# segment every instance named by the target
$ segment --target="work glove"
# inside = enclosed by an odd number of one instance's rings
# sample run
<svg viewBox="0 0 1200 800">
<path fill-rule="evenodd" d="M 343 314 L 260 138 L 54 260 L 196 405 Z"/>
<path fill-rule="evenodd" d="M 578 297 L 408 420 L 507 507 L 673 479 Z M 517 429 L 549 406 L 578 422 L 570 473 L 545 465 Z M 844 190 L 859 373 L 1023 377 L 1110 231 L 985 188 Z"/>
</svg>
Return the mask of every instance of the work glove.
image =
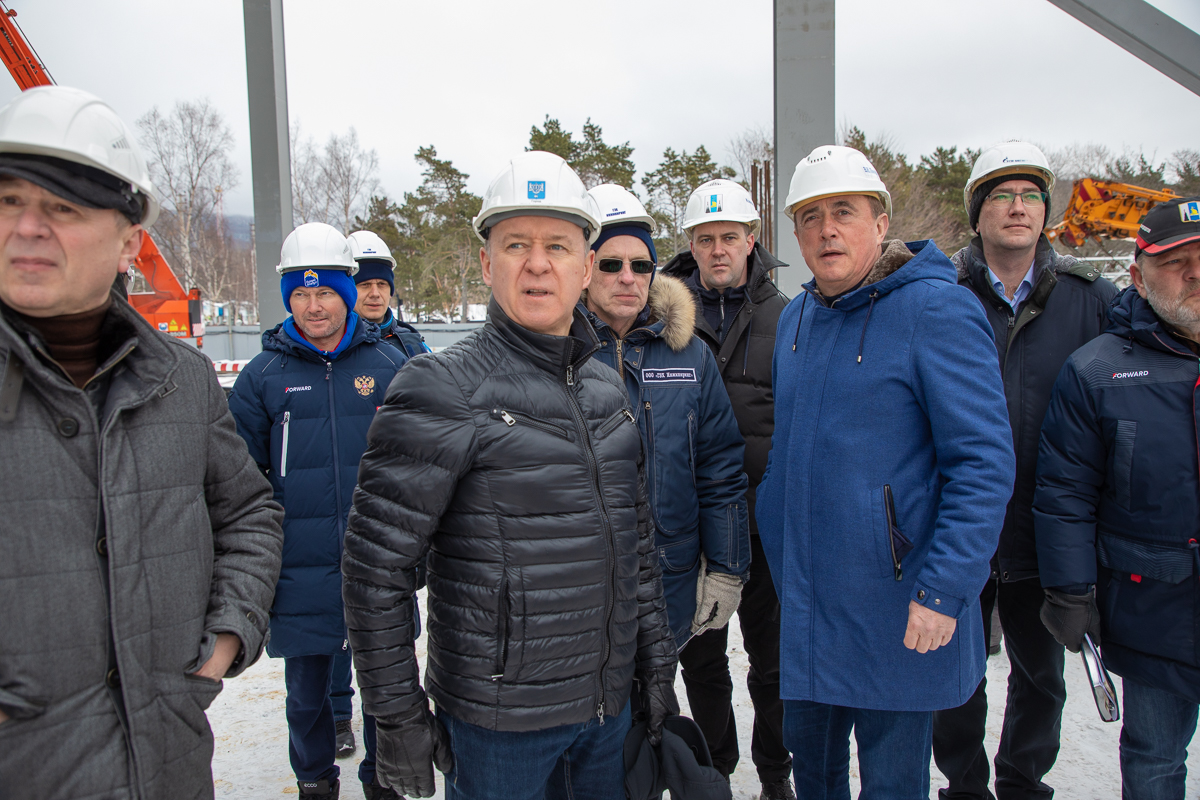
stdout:
<svg viewBox="0 0 1200 800">
<path fill-rule="evenodd" d="M 1083 595 L 1070 594 L 1057 589 L 1047 588 L 1045 592 L 1045 599 L 1040 611 L 1040 618 L 1047 629 L 1059 643 L 1072 653 L 1080 653 L 1085 634 L 1090 634 L 1097 647 L 1100 643 L 1100 615 L 1096 604 L 1094 588 Z"/>
<path fill-rule="evenodd" d="M 707 560 L 702 553 L 700 575 L 696 589 L 696 609 L 691 626 L 692 634 L 699 634 L 707 630 L 719 629 L 726 626 L 739 605 L 743 582 L 740 576 L 706 571 Z"/>
<path fill-rule="evenodd" d="M 401 795 L 416 798 L 432 797 L 435 792 L 433 767 L 444 773 L 452 769 L 453 762 L 448 734 L 443 726 L 431 713 L 426 702 L 423 700 L 404 712 L 384 718 L 376 718 L 376 771 L 380 785 L 393 789 Z"/>
<path fill-rule="evenodd" d="M 642 708 L 647 717 L 647 741 L 653 746 L 657 746 L 661 743 L 664 720 L 669 716 L 679 714 L 679 707 L 674 688 L 675 669 L 673 664 L 638 672 L 638 682 L 640 687 Z"/>
</svg>

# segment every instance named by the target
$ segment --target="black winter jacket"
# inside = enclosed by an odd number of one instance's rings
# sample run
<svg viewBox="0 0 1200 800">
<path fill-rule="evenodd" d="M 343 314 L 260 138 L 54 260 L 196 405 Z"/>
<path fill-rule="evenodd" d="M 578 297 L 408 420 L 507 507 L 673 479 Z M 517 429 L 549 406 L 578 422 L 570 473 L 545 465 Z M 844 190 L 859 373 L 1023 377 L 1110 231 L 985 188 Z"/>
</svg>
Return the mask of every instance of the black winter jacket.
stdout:
<svg viewBox="0 0 1200 800">
<path fill-rule="evenodd" d="M 706 320 L 702 308 L 696 316 L 696 333 L 714 353 L 745 443 L 744 469 L 749 483 L 747 495 L 751 535 L 758 535 L 755 513 L 755 493 L 765 471 L 774 427 L 774 403 L 772 391 L 772 364 L 778 320 L 788 300 L 771 280 L 769 270 L 789 266 L 777 259 L 756 242 L 748 260 L 748 278 L 745 287 L 746 298 L 728 329 L 728 333 L 719 341 L 716 332 Z M 699 288 L 698 265 L 689 249 L 677 254 L 663 269 L 663 273 L 683 280 L 696 295 Z"/>
<path fill-rule="evenodd" d="M 369 432 L 345 542 L 343 592 L 349 636 L 366 711 L 384 720 L 423 700 L 413 648 L 414 568 L 428 551 L 428 664 L 425 686 L 438 707 L 462 721 L 492 730 L 529 731 L 582 722 L 602 714 L 619 715 L 629 698 L 634 673 L 675 664 L 644 481 L 641 438 L 628 407 L 625 389 L 614 371 L 590 358 L 600 344 L 594 331 L 578 311 L 569 337 L 537 335 L 513 323 L 493 300 L 484 328 L 445 350 L 413 358 L 395 378 Z"/>
<path fill-rule="evenodd" d="M 1131 286 L 1117 297 L 1111 309 L 1112 327 L 1070 357 L 1057 380 L 1043 429 L 1034 508 L 1041 581 L 1051 587 L 1095 583 L 1102 624 L 1102 652 L 1108 667 L 1121 676 L 1200 702 L 1200 470 L 1197 461 L 1200 414 L 1200 359 L 1166 331 L 1149 305 Z"/>
<path fill-rule="evenodd" d="M 1054 383 L 1064 362 L 1072 352 L 1101 334 L 1108 325 L 1107 307 L 1118 290 L 1095 269 L 1072 257 L 1057 254 L 1043 234 L 1036 249 L 1033 290 L 1015 312 L 993 287 L 979 237 L 951 258 L 958 270 L 959 284 L 971 289 L 983 306 L 993 330 L 1004 385 L 1017 462 L 1016 482 L 1008 506 L 999 545 L 992 563 L 993 571 L 1003 582 L 1037 577 L 1038 572 L 1032 509 L 1040 432 Z"/>
</svg>

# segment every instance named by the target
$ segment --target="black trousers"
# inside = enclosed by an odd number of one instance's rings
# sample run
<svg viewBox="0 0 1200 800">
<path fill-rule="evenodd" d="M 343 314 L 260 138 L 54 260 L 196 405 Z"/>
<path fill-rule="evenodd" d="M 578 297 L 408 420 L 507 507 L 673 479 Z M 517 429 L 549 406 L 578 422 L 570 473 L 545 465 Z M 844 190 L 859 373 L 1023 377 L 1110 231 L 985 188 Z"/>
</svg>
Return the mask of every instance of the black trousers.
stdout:
<svg viewBox="0 0 1200 800">
<path fill-rule="evenodd" d="M 1061 720 L 1066 694 L 1063 674 L 1065 651 L 1048 632 L 1038 616 L 1045 595 L 1038 578 L 1005 583 L 990 579 L 981 594 L 985 647 L 990 640 L 993 604 L 998 603 L 1000 622 L 1011 667 L 1001 738 L 995 761 L 995 794 L 1000 800 L 1053 797 L 1053 789 L 1040 780 L 1054 765 L 1059 750 Z M 938 792 L 941 800 L 991 799 L 988 759 L 983 745 L 987 713 L 986 677 L 965 705 L 933 714 L 933 751 L 935 763 L 949 781 L 949 787 Z"/>
<path fill-rule="evenodd" d="M 754 709 L 751 755 L 762 784 L 774 783 L 790 777 L 791 757 L 783 742 L 783 707 L 779 694 L 780 609 L 759 536 L 751 535 L 752 556 L 749 581 L 743 588 L 738 614 L 749 663 L 747 685 Z M 728 626 L 692 638 L 678 656 L 692 714 L 708 742 L 715 768 L 727 776 L 733 772 L 739 759 L 739 748 L 732 702 L 732 682 L 727 654 Z"/>
</svg>

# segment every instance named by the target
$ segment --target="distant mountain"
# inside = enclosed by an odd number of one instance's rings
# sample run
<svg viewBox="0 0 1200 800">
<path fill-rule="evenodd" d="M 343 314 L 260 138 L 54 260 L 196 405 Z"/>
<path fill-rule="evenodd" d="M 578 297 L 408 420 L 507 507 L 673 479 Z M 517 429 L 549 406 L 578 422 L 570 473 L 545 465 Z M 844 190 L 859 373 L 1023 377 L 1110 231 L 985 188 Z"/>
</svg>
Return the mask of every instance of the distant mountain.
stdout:
<svg viewBox="0 0 1200 800">
<path fill-rule="evenodd" d="M 225 218 L 229 228 L 230 234 L 235 242 L 248 245 L 251 243 L 251 228 L 254 221 L 254 217 L 250 215 L 227 215 Z"/>
</svg>

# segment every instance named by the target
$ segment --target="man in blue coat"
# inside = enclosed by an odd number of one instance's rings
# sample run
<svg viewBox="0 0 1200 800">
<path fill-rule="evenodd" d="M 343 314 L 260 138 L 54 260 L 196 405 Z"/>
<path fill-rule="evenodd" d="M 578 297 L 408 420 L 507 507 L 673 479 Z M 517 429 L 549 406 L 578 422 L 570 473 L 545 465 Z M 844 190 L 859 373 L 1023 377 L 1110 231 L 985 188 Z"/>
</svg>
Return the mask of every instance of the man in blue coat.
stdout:
<svg viewBox="0 0 1200 800">
<path fill-rule="evenodd" d="M 240 434 L 246 441 L 251 455 L 272 483 L 276 499 L 285 510 L 283 565 L 271 613 L 268 655 L 285 659 L 290 760 L 302 795 L 310 800 L 339 796 L 339 770 L 335 763 L 335 723 L 329 693 L 336 657 L 348 650 L 341 595 L 342 542 L 368 428 L 391 380 L 407 357 L 380 340 L 379 329 L 353 312 L 357 294 L 352 277 L 357 268 L 346 239 L 334 227 L 310 222 L 298 228 L 284 241 L 279 269 L 284 306 L 293 315 L 263 336 L 263 351 L 243 369 L 228 400 Z M 397 797 L 375 782 L 373 719 L 363 717 L 367 754 L 358 772 L 368 798 Z"/>
<path fill-rule="evenodd" d="M 744 445 L 731 404 L 711 351 L 693 332 L 696 312 L 690 291 L 679 279 L 655 275 L 657 256 L 652 237 L 654 222 L 637 198 L 622 187 L 604 183 L 590 191 L 608 221 L 593 246 L 596 268 L 580 303 L 602 342 L 594 357 L 616 370 L 623 380 L 646 453 L 646 482 L 655 522 L 656 540 L 670 627 L 677 648 L 682 649 L 695 633 L 723 628 L 737 608 L 750 563 L 750 545 L 745 496 L 747 479 L 742 469 Z"/>
<path fill-rule="evenodd" d="M 1196 728 L 1200 688 L 1200 473 L 1197 462 L 1200 388 L 1200 196 L 1158 205 L 1145 217 L 1138 234 L 1130 286 L 1113 300 L 1107 332 L 1074 352 L 1060 372 L 1042 430 L 1033 508 L 1039 568 L 1046 595 L 1040 617 L 1060 644 L 1077 653 L 1086 633 L 1099 645 L 1108 668 L 1123 678 L 1124 717 L 1120 740 L 1123 799 L 1184 798 L 1187 748 Z"/>
<path fill-rule="evenodd" d="M 848 797 L 849 733 L 856 732 L 863 798 L 928 799 L 932 711 L 960 705 L 975 691 L 986 665 L 978 599 L 998 540 L 1014 478 L 1015 464 L 1006 407 L 990 327 L 976 299 L 956 282 L 955 268 L 932 242 L 885 242 L 891 198 L 868 159 L 851 147 L 821 146 L 797 165 L 786 207 L 813 279 L 785 310 L 777 330 L 773 370 L 776 423 L 768 469 L 757 495 L 757 522 L 782 606 L 781 694 L 785 707 L 784 736 L 792 755 L 798 797 Z"/>
<path fill-rule="evenodd" d="M 359 268 L 354 278 L 358 293 L 358 301 L 354 310 L 361 317 L 378 325 L 384 340 L 405 352 L 408 357 L 431 351 L 421 335 L 412 325 L 397 318 L 391 307 L 391 301 L 395 294 L 394 270 L 397 265 L 386 244 L 379 235 L 371 231 L 361 230 L 349 234 L 348 238 L 353 256 Z"/>
</svg>

